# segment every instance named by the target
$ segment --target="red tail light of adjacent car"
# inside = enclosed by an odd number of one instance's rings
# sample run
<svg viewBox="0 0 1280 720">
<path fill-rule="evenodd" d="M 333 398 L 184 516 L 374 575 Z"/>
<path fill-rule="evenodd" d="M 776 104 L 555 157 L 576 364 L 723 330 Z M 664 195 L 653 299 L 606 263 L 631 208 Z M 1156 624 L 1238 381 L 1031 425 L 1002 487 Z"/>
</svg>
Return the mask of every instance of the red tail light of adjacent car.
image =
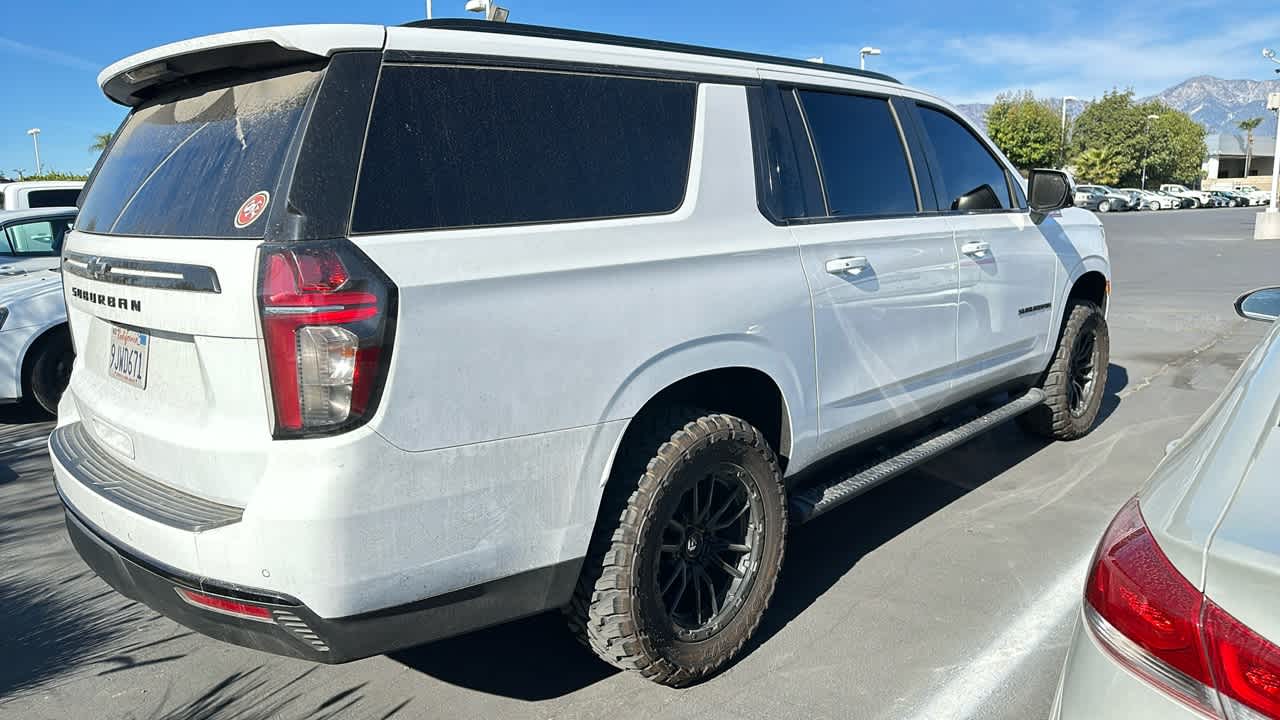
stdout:
<svg viewBox="0 0 1280 720">
<path fill-rule="evenodd" d="M 1209 600 L 1170 563 L 1145 525 L 1136 497 L 1124 506 L 1108 528 L 1094 556 L 1085 591 L 1085 618 L 1094 635 L 1116 660 L 1154 686 L 1208 716 L 1238 720 L 1280 717 L 1280 648 L 1261 637 Z"/>
</svg>

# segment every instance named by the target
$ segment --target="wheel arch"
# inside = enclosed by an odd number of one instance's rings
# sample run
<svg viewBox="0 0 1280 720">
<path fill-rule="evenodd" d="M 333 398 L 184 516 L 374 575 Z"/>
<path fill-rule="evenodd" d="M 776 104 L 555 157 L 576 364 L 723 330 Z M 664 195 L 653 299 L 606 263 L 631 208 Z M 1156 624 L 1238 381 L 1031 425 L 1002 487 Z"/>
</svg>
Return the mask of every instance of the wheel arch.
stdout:
<svg viewBox="0 0 1280 720">
<path fill-rule="evenodd" d="M 645 415 L 676 401 L 740 416 L 760 429 L 783 461 L 800 459 L 805 462 L 817 433 L 816 392 L 812 381 L 813 355 L 794 359 L 760 333 L 748 332 L 710 336 L 670 348 L 651 357 L 630 373 L 619 385 L 603 412 L 602 420 L 627 419 L 627 424 L 609 458 L 600 481 L 603 485 L 609 477 L 619 449 Z"/>
<path fill-rule="evenodd" d="M 1096 304 L 1106 313 L 1108 309 L 1110 288 L 1109 269 L 1108 263 L 1102 258 L 1094 256 L 1082 259 L 1071 274 L 1063 304 L 1063 319 L 1065 320 L 1071 301 L 1077 299 L 1087 300 Z"/>
<path fill-rule="evenodd" d="M 696 407 L 740 417 L 759 429 L 784 464 L 791 454 L 792 444 L 792 425 L 786 396 L 782 389 L 770 374 L 755 367 L 738 365 L 709 369 L 692 374 L 670 383 L 654 394 L 638 410 L 622 434 L 620 446 L 625 444 L 630 433 L 647 414 L 676 405 Z"/>
</svg>

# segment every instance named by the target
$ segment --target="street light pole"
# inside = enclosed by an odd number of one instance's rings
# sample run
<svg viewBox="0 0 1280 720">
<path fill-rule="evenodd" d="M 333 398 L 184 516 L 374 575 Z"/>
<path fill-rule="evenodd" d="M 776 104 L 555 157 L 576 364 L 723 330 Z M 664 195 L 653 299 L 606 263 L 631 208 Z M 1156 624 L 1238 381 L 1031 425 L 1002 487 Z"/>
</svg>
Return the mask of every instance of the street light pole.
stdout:
<svg viewBox="0 0 1280 720">
<path fill-rule="evenodd" d="M 1146 140 L 1143 159 L 1141 183 L 1141 189 L 1145 191 L 1145 185 L 1147 177 L 1147 166 L 1149 158 L 1149 153 L 1151 141 L 1151 121 L 1158 120 L 1160 115 L 1151 114 L 1145 117 L 1147 121 L 1146 128 Z"/>
<path fill-rule="evenodd" d="M 881 55 L 881 49 L 869 46 L 865 46 L 859 50 L 860 64 L 860 69 L 865 70 L 865 58 L 870 55 L 873 56 L 877 56 Z"/>
<path fill-rule="evenodd" d="M 1280 151 L 1280 93 L 1270 93 L 1268 97 L 1267 109 L 1277 111 L 1277 124 L 1276 147 L 1273 151 L 1273 167 L 1271 189 L 1271 199 L 1267 213 L 1277 213 L 1277 203 L 1280 198 Z M 1269 48 L 1265 48 L 1262 52 L 1263 56 L 1275 63 L 1280 64 L 1280 59 L 1277 59 L 1275 52 Z M 1247 177 L 1248 168 L 1246 166 L 1245 175 Z"/>
<path fill-rule="evenodd" d="M 1075 101 L 1079 99 L 1071 95 L 1062 97 L 1061 117 L 1061 131 L 1060 154 L 1060 160 L 1059 167 L 1065 167 L 1065 146 L 1067 138 L 1067 128 L 1066 123 L 1067 101 Z"/>
<path fill-rule="evenodd" d="M 1277 203 L 1280 198 L 1280 150 L 1274 150 L 1273 155 L 1273 165 L 1271 195 L 1271 202 L 1266 212 L 1277 213 Z M 1268 100 L 1268 109 L 1274 109 L 1277 113 L 1277 124 L 1276 147 L 1280 149 L 1280 93 L 1270 93 Z"/>
<path fill-rule="evenodd" d="M 38 137 L 41 132 L 40 128 L 32 128 L 27 131 L 27 134 L 33 138 L 33 142 L 35 157 L 36 175 L 42 175 L 42 167 L 39 150 Z"/>
<path fill-rule="evenodd" d="M 1255 221 L 1254 240 L 1280 240 L 1280 214 L 1277 210 L 1278 195 L 1280 180 L 1280 153 L 1278 149 L 1273 155 L 1273 167 L 1270 192 L 1271 200 L 1266 212 L 1258 213 Z M 1280 120 L 1280 93 L 1269 93 L 1267 100 L 1267 109 L 1277 112 L 1278 120 Z M 1280 59 L 1276 59 L 1276 53 L 1269 48 L 1263 48 L 1262 53 L 1263 57 L 1273 62 L 1280 63 Z M 1280 149 L 1280 122 L 1277 126 L 1277 145 Z"/>
</svg>

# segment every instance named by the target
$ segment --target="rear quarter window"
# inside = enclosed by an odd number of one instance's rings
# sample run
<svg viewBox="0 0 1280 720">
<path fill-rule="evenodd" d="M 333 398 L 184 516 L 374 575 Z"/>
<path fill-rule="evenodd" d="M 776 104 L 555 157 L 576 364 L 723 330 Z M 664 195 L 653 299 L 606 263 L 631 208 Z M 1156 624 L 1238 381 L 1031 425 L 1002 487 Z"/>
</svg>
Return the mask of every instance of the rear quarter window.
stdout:
<svg viewBox="0 0 1280 720">
<path fill-rule="evenodd" d="M 558 72 L 487 68 L 409 65 L 388 65 L 383 68 L 366 142 L 351 225 L 353 234 L 551 222 L 666 213 L 679 208 L 685 193 L 691 154 L 697 86 L 689 82 Z"/>
<path fill-rule="evenodd" d="M 323 73 L 318 70 L 305 70 L 213 89 L 192 91 L 175 99 L 150 103 L 135 110 L 124 123 L 86 193 L 77 222 L 77 229 L 102 234 L 185 237 L 263 237 L 266 220 L 261 217 L 242 227 L 236 224 L 237 212 L 256 192 L 276 190 L 292 139 L 298 129 L 306 103 Z"/>
</svg>

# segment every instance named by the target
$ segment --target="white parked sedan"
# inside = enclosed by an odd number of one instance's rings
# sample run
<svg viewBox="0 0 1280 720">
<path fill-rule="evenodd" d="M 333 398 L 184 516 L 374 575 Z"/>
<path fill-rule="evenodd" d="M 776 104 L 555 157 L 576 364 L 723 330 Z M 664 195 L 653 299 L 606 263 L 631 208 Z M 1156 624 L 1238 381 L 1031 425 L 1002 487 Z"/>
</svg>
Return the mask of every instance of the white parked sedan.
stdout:
<svg viewBox="0 0 1280 720">
<path fill-rule="evenodd" d="M 1250 199 L 1251 204 L 1256 205 L 1265 205 L 1270 203 L 1271 197 L 1271 192 L 1260 190 L 1255 186 L 1251 185 L 1236 185 L 1232 187 L 1233 191 L 1244 195 Z"/>
<path fill-rule="evenodd" d="M 1177 209 L 1181 207 L 1181 199 L 1176 197 L 1147 190 L 1132 188 L 1127 188 L 1119 190 L 1135 198 L 1141 209 L 1150 210 Z"/>
<path fill-rule="evenodd" d="M 52 414 L 69 377 L 73 353 L 67 329 L 66 311 L 58 265 L 62 241 L 75 216 L 76 207 L 62 207 L 0 212 L 0 403 L 28 401 Z"/>
<path fill-rule="evenodd" d="M 1103 720 L 1110 718 L 1224 718 L 1228 720 L 1280 719 L 1280 474 L 1280 322 L 1244 363 L 1217 401 L 1172 448 L 1143 489 L 1119 512 L 1098 546 L 1086 583 L 1082 617 L 1070 647 L 1053 712 L 1053 718 Z M 1280 287 L 1248 293 L 1237 302 L 1237 312 L 1252 319 L 1274 320 L 1280 313 Z"/>
</svg>

